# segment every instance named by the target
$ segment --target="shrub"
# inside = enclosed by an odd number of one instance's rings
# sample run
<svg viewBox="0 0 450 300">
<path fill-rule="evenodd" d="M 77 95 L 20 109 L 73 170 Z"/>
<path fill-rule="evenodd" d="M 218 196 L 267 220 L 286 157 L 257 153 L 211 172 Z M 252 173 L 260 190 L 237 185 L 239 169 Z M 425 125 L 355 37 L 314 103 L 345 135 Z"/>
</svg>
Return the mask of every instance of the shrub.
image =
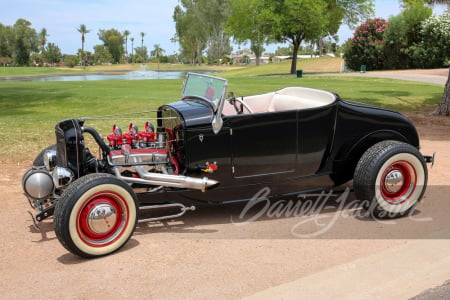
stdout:
<svg viewBox="0 0 450 300">
<path fill-rule="evenodd" d="M 355 32 L 353 38 L 347 41 L 344 46 L 344 59 L 349 67 L 354 70 L 359 70 L 361 65 L 366 65 L 366 70 L 377 70 L 383 68 L 385 57 L 382 46 L 384 31 L 388 24 L 386 20 L 379 18 L 369 20 L 358 27 Z"/>
<path fill-rule="evenodd" d="M 422 22 L 420 31 L 421 41 L 413 45 L 408 49 L 408 53 L 414 61 L 417 67 L 426 68 L 436 68 L 445 66 L 450 58 L 450 14 L 449 11 L 439 16 L 433 16 Z"/>
<path fill-rule="evenodd" d="M 79 64 L 79 60 L 77 56 L 73 55 L 66 55 L 64 59 L 64 65 L 72 68 L 77 65 Z"/>
</svg>

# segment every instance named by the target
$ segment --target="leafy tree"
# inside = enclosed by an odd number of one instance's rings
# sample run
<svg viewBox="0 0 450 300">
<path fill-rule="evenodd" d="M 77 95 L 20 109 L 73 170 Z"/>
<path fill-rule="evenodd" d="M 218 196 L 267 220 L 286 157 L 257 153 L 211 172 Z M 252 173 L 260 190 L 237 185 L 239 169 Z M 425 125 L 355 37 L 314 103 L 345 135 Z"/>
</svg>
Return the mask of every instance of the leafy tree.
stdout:
<svg viewBox="0 0 450 300">
<path fill-rule="evenodd" d="M 270 36 L 271 32 L 267 22 L 266 21 L 270 16 L 270 8 L 263 6 L 259 0 L 229 0 L 229 4 L 231 13 L 226 23 L 226 31 L 233 36 L 234 40 L 239 43 L 244 43 L 249 41 L 252 52 L 255 53 L 256 59 L 256 65 L 260 65 L 260 59 L 263 53 L 264 49 L 263 45 L 268 43 L 271 41 Z"/>
<path fill-rule="evenodd" d="M 31 22 L 24 19 L 18 19 L 13 27 L 14 43 L 14 57 L 17 64 L 22 65 L 28 65 L 30 61 L 30 56 L 32 52 L 36 52 L 38 49 L 38 37 L 37 33 L 35 29 L 31 28 Z"/>
<path fill-rule="evenodd" d="M 98 45 L 94 46 L 94 55 L 93 57 L 96 64 L 101 64 L 114 62 L 112 56 L 108 50 L 104 45 Z"/>
<path fill-rule="evenodd" d="M 367 70 L 375 70 L 382 69 L 385 58 L 382 45 L 383 41 L 383 36 L 387 23 L 384 19 L 379 18 L 375 19 L 369 20 L 358 27 L 355 32 L 353 38 L 347 41 L 344 47 L 344 59 L 349 67 L 354 70 L 358 70 L 361 65 L 366 65 Z"/>
<path fill-rule="evenodd" d="M 271 9 L 271 15 L 268 16 L 269 23 L 272 28 L 273 35 L 278 42 L 289 42 L 293 47 L 293 56 L 290 73 L 295 75 L 297 62 L 297 57 L 300 45 L 305 40 L 311 40 L 322 35 L 328 26 L 326 15 L 327 2 L 323 0 L 288 0 L 272 1 L 266 0 L 263 4 Z"/>
<path fill-rule="evenodd" d="M 98 34 L 99 40 L 103 41 L 104 45 L 110 53 L 114 63 L 119 63 L 122 57 L 124 52 L 123 43 L 123 36 L 118 30 L 114 29 L 105 30 L 101 29 Z"/>
<path fill-rule="evenodd" d="M 52 43 L 48 43 L 44 50 L 43 55 L 44 59 L 48 62 L 53 66 L 55 63 L 59 63 L 61 61 L 62 57 L 61 51 L 59 47 L 56 44 Z"/>
<path fill-rule="evenodd" d="M 207 41 L 209 61 L 211 65 L 216 61 L 218 66 L 223 55 L 229 54 L 232 50 L 229 37 L 225 32 L 224 27 L 229 15 L 228 0 L 199 0 L 199 7 L 198 7 L 203 18 L 203 24 L 206 28 L 208 41 Z"/>
<path fill-rule="evenodd" d="M 152 57 L 156 58 L 156 59 L 159 64 L 160 60 L 160 56 L 161 58 L 165 52 L 165 50 L 161 48 L 159 44 L 155 44 L 153 49 L 150 54 Z"/>
<path fill-rule="evenodd" d="M 415 2 L 404 6 L 403 11 L 398 15 L 389 18 L 388 25 L 384 33 L 383 48 L 385 55 L 384 68 L 391 69 L 417 67 L 416 60 L 412 58 L 408 50 L 412 45 L 420 42 L 421 37 L 418 33 L 422 22 L 431 16 L 432 11 L 430 7 L 426 7 L 422 2 Z"/>
<path fill-rule="evenodd" d="M 35 52 L 36 53 L 32 53 L 30 57 L 31 61 L 37 66 L 43 66 L 44 62 L 43 55 L 39 53 Z"/>
<path fill-rule="evenodd" d="M 6 26 L 0 23 L 0 55 L 3 59 L 3 64 L 11 63 L 12 61 L 13 52 L 14 46 L 14 39 L 13 28 L 10 26 Z M 6 58 L 9 58 L 10 62 L 6 62 Z"/>
<path fill-rule="evenodd" d="M 201 66 L 202 60 L 202 53 L 206 46 L 208 38 L 208 29 L 203 22 L 199 21 L 204 19 L 202 15 L 202 2 L 193 0 L 180 0 L 181 5 L 177 5 L 174 10 L 173 19 L 176 25 L 176 35 L 175 39 L 180 43 L 182 55 L 189 58 L 192 65 L 196 62 Z"/>
<path fill-rule="evenodd" d="M 93 54 L 89 51 L 81 51 L 81 49 L 78 49 L 77 55 L 80 59 L 80 61 L 83 61 L 84 65 L 93 65 L 94 63 L 94 59 Z"/>
<path fill-rule="evenodd" d="M 143 63 L 147 61 L 148 59 L 148 51 L 146 46 L 142 47 L 136 47 L 135 49 L 134 62 L 141 63 Z"/>
</svg>

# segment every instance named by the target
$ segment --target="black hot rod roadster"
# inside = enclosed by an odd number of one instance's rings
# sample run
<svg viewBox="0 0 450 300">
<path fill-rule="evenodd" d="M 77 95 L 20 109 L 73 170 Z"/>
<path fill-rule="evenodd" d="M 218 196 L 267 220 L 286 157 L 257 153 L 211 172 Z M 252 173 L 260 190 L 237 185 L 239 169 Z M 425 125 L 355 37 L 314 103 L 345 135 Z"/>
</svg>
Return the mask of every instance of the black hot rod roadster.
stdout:
<svg viewBox="0 0 450 300">
<path fill-rule="evenodd" d="M 132 123 L 124 133 L 116 124 L 105 140 L 94 128 L 85 125 L 91 118 L 62 120 L 55 125 L 56 144 L 42 151 L 36 158 L 33 166 L 23 176 L 24 192 L 35 211 L 32 218 L 37 223 L 53 215 L 56 235 L 62 245 L 74 254 L 85 257 L 96 257 L 115 252 L 128 241 L 138 223 L 180 216 L 200 204 L 219 204 L 250 200 L 262 188 L 269 187 L 273 197 L 329 189 L 353 179 L 353 187 L 357 200 L 365 200 L 365 207 L 378 217 L 395 217 L 407 214 L 422 199 L 427 183 L 427 162 L 433 162 L 433 157 L 420 155 L 419 149 L 419 137 L 412 123 L 400 113 L 341 100 L 338 95 L 325 91 L 299 87 L 288 87 L 274 92 L 244 97 L 226 96 L 228 80 L 211 76 L 188 73 L 180 101 L 161 106 L 156 112 L 155 125 L 147 121 L 141 131 Z M 150 218 L 143 218 L 142 211 L 176 207 L 176 213 Z M 87 147 L 85 141 L 86 135 L 90 135 L 99 147 L 98 155 L 94 155 Z"/>
</svg>

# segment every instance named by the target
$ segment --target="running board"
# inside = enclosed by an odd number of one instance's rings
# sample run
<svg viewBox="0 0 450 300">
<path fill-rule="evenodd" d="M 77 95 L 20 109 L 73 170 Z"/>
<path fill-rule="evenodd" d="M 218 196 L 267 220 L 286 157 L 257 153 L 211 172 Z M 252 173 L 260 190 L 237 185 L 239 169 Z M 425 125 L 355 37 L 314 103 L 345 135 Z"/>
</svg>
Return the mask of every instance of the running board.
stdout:
<svg viewBox="0 0 450 300">
<path fill-rule="evenodd" d="M 182 204 L 176 203 L 172 203 L 174 204 L 153 205 L 139 207 L 140 212 L 141 211 L 153 209 L 167 208 L 174 207 L 179 207 L 181 211 L 177 214 L 151 218 L 141 219 L 138 220 L 138 223 L 142 223 L 146 222 L 155 221 L 173 218 L 180 217 L 184 215 L 187 211 L 193 211 L 196 209 L 195 206 L 192 206 L 188 207 Z"/>
</svg>

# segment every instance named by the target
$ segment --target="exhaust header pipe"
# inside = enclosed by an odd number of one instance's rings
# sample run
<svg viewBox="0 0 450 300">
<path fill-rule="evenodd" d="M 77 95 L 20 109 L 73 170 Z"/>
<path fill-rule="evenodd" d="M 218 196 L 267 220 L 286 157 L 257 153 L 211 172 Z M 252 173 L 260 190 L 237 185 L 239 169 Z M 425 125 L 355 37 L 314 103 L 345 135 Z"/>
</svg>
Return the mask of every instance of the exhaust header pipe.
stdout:
<svg viewBox="0 0 450 300">
<path fill-rule="evenodd" d="M 143 166 L 134 166 L 135 169 L 141 178 L 124 177 L 120 173 L 119 169 L 115 167 L 116 176 L 125 181 L 131 183 L 135 183 L 153 185 L 165 186 L 167 187 L 184 188 L 200 190 L 204 192 L 208 189 L 215 187 L 220 183 L 216 180 L 208 179 L 207 177 L 199 178 L 177 175 L 153 173 L 148 172 Z"/>
</svg>

